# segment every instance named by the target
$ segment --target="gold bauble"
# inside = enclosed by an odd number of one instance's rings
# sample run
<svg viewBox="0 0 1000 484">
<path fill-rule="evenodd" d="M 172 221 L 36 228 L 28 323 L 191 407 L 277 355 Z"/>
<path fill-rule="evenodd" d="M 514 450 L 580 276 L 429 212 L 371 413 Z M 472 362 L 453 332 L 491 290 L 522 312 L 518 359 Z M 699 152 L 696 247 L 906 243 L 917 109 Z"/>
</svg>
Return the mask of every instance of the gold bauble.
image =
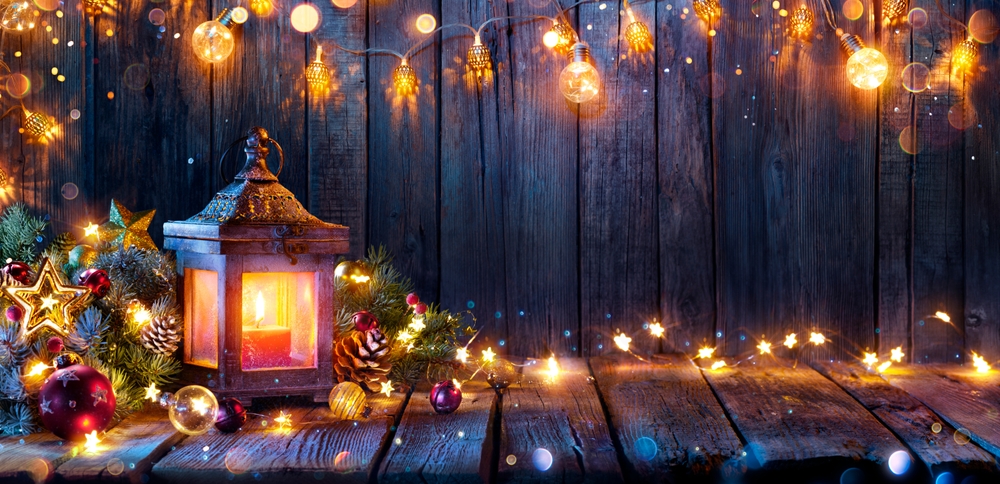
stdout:
<svg viewBox="0 0 1000 484">
<path fill-rule="evenodd" d="M 806 5 L 801 5 L 789 15 L 789 27 L 788 32 L 790 37 L 800 40 L 807 40 L 812 36 L 815 18 L 813 13 Z"/>
<path fill-rule="evenodd" d="M 885 0 L 882 5 L 883 20 L 893 23 L 898 18 L 906 12 L 908 5 L 908 0 Z"/>
<path fill-rule="evenodd" d="M 634 21 L 630 23 L 625 32 L 625 37 L 631 48 L 638 53 L 644 53 L 653 50 L 653 41 L 652 36 L 647 26 L 642 21 Z"/>
<path fill-rule="evenodd" d="M 312 62 L 307 66 L 305 74 L 306 79 L 311 89 L 318 91 L 324 90 L 328 87 L 330 79 L 330 74 L 329 69 L 320 59 Z"/>
<path fill-rule="evenodd" d="M 396 90 L 399 95 L 407 96 L 416 92 L 417 84 L 417 78 L 414 70 L 405 61 L 394 70 L 393 78 L 393 82 Z"/>
<path fill-rule="evenodd" d="M 359 419 L 363 416 L 366 405 L 367 396 L 362 388 L 357 384 L 353 382 L 342 382 L 335 386 L 331 391 L 329 395 L 329 405 L 334 417 L 340 420 L 355 420 Z"/>
<path fill-rule="evenodd" d="M 88 245 L 82 244 L 76 246 L 69 251 L 67 264 L 74 268 L 88 268 L 94 265 L 98 258 L 98 250 Z"/>
<path fill-rule="evenodd" d="M 497 358 L 492 362 L 488 363 L 484 368 L 487 377 L 487 381 L 495 391 L 499 392 L 519 380 L 520 375 L 513 363 L 502 358 Z"/>
<path fill-rule="evenodd" d="M 479 72 L 489 70 L 491 66 L 491 55 L 489 49 L 484 45 L 477 42 L 468 49 L 467 56 L 467 61 L 470 68 L 474 71 Z"/>
<path fill-rule="evenodd" d="M 953 70 L 957 72 L 967 72 L 975 65 L 978 57 L 978 43 L 974 40 L 970 38 L 963 41 L 956 46 L 953 53 L 952 60 Z"/>
<path fill-rule="evenodd" d="M 344 260 L 337 265 L 335 269 L 334 275 L 337 280 L 350 285 L 367 283 L 370 279 L 370 275 L 364 263 L 360 261 L 356 261 Z"/>
<path fill-rule="evenodd" d="M 48 118 L 40 113 L 36 112 L 29 112 L 25 111 L 26 115 L 23 127 L 26 133 L 35 137 L 40 137 L 48 133 L 50 126 L 50 122 Z"/>
<path fill-rule="evenodd" d="M 709 24 L 714 19 L 721 18 L 721 7 L 718 0 L 693 0 L 693 8 L 697 16 Z"/>
</svg>

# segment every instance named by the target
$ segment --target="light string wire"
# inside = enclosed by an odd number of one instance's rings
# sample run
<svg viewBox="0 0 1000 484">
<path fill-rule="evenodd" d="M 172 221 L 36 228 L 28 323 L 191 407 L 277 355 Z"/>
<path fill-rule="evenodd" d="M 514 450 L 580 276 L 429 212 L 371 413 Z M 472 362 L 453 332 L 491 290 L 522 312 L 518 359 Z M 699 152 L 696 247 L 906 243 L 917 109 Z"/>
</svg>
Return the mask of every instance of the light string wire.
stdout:
<svg viewBox="0 0 1000 484">
<path fill-rule="evenodd" d="M 835 31 L 839 31 L 840 30 L 837 24 L 836 19 L 836 15 L 833 7 L 830 0 L 822 0 L 821 4 L 823 11 L 825 20 L 830 28 Z"/>
</svg>

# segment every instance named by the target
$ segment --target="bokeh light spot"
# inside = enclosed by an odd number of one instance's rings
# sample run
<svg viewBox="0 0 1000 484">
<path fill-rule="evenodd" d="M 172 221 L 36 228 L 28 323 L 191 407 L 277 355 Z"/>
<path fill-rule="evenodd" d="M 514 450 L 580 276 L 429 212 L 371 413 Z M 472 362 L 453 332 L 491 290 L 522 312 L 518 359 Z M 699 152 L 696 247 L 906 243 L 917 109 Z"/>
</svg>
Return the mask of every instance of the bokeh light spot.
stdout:
<svg viewBox="0 0 1000 484">
<path fill-rule="evenodd" d="M 31 82 L 29 78 L 23 74 L 19 73 L 14 73 L 9 76 L 6 81 L 6 88 L 10 96 L 19 99 L 28 95 L 31 91 Z"/>
<path fill-rule="evenodd" d="M 972 103 L 961 101 L 950 107 L 947 115 L 949 123 L 953 128 L 960 130 L 966 129 L 974 125 L 977 119 L 977 114 Z"/>
<path fill-rule="evenodd" d="M 658 452 L 658 448 L 654 440 L 648 437 L 641 437 L 635 441 L 635 452 L 637 457 L 641 460 L 646 461 L 650 461 L 654 459 Z"/>
<path fill-rule="evenodd" d="M 850 468 L 843 472 L 840 478 L 840 484 L 863 484 L 865 481 L 864 476 L 864 472 L 857 468 Z"/>
<path fill-rule="evenodd" d="M 357 0 L 332 0 L 333 5 L 339 8 L 345 9 L 354 6 L 357 2 Z"/>
<path fill-rule="evenodd" d="M 907 90 L 915 93 L 923 91 L 928 88 L 930 69 L 923 63 L 916 62 L 908 64 L 902 71 L 901 78 L 903 87 Z"/>
<path fill-rule="evenodd" d="M 992 12 L 984 9 L 974 12 L 970 18 L 968 30 L 971 37 L 981 43 L 992 43 L 1000 30 L 997 20 Z"/>
<path fill-rule="evenodd" d="M 904 152 L 912 155 L 918 153 L 918 146 L 916 132 L 911 126 L 907 126 L 900 132 L 899 139 L 899 143 Z"/>
<path fill-rule="evenodd" d="M 916 29 L 920 29 L 926 26 L 928 22 L 929 18 L 927 13 L 924 9 L 920 8 L 914 8 L 908 13 L 907 20 L 911 27 Z"/>
<path fill-rule="evenodd" d="M 891 454 L 888 460 L 888 465 L 891 472 L 897 475 L 901 475 L 905 473 L 909 470 L 911 463 L 911 457 L 906 451 L 900 450 Z"/>
<path fill-rule="evenodd" d="M 240 447 L 234 447 L 226 453 L 224 460 L 226 468 L 232 473 L 238 475 L 248 472 L 252 467 L 253 459 L 249 452 Z"/>
<path fill-rule="evenodd" d="M 553 456 L 549 450 L 542 448 L 537 448 L 532 455 L 532 462 L 536 469 L 543 472 L 549 470 L 553 463 Z"/>
<path fill-rule="evenodd" d="M 971 440 L 971 433 L 968 429 L 960 428 L 955 431 L 954 436 L 954 441 L 959 445 L 964 445 L 968 444 Z"/>
<path fill-rule="evenodd" d="M 851 20 L 857 20 L 863 15 L 864 11 L 864 5 L 858 0 L 847 0 L 842 7 L 842 11 L 845 17 Z"/>
<path fill-rule="evenodd" d="M 108 462 L 106 466 L 108 473 L 114 476 L 120 475 L 124 470 L 124 463 L 121 459 L 117 458 L 113 458 Z"/>
<path fill-rule="evenodd" d="M 949 472 L 942 472 L 935 480 L 935 484 L 956 484 L 956 479 L 954 475 Z"/>
<path fill-rule="evenodd" d="M 292 27 L 296 30 L 303 33 L 307 33 L 311 32 L 317 28 L 320 22 L 320 14 L 316 7 L 310 4 L 301 4 L 293 8 L 290 17 Z"/>
<path fill-rule="evenodd" d="M 158 8 L 154 8 L 149 12 L 148 17 L 149 22 L 154 25 L 157 26 L 163 25 L 165 21 L 166 15 L 163 10 Z"/>
<path fill-rule="evenodd" d="M 123 79 L 126 87 L 132 90 L 142 90 L 148 85 L 150 78 L 149 68 L 144 64 L 131 64 L 125 71 Z"/>
<path fill-rule="evenodd" d="M 422 33 L 427 34 L 431 33 L 436 27 L 437 20 L 433 15 L 427 14 L 423 14 L 418 16 L 416 22 L 416 27 L 418 31 Z"/>
<path fill-rule="evenodd" d="M 79 194 L 79 189 L 77 185 L 71 182 L 69 183 L 65 183 L 61 188 L 61 196 L 67 200 L 73 200 L 77 198 Z"/>
</svg>

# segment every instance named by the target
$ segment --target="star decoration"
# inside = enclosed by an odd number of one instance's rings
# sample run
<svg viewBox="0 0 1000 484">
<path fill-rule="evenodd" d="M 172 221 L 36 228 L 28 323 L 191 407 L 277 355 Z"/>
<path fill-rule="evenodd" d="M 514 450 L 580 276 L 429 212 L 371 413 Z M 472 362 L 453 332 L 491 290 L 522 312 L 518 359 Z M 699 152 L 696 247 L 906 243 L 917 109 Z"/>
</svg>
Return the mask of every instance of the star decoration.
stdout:
<svg viewBox="0 0 1000 484">
<path fill-rule="evenodd" d="M 416 332 L 418 333 L 423 330 L 427 326 L 424 322 L 424 318 L 421 316 L 414 316 L 411 322 L 408 326 Z"/>
<path fill-rule="evenodd" d="M 697 358 L 711 358 L 716 348 L 703 347 L 698 350 Z"/>
<path fill-rule="evenodd" d="M 89 294 L 88 287 L 67 285 L 63 284 L 50 259 L 44 259 L 37 279 L 32 286 L 4 286 L 1 291 L 23 311 L 20 329 L 21 338 L 26 338 L 42 327 L 47 327 L 62 336 L 67 336 L 70 331 L 74 316 L 85 307 Z"/>
<path fill-rule="evenodd" d="M 85 229 L 85 237 L 94 236 L 98 235 L 99 227 L 99 226 L 93 223 L 88 223 L 87 227 Z"/>
<path fill-rule="evenodd" d="M 381 388 L 379 393 L 384 393 L 386 397 L 390 397 L 393 390 L 392 381 L 388 380 L 387 382 L 380 382 Z"/>
<path fill-rule="evenodd" d="M 905 355 L 902 350 L 901 345 L 891 350 L 890 360 L 894 361 L 898 363 L 901 363 Z"/>
<path fill-rule="evenodd" d="M 872 367 L 878 363 L 877 353 L 873 352 L 864 352 L 865 357 L 861 360 L 867 367 Z"/>
<path fill-rule="evenodd" d="M 787 335 L 783 345 L 791 349 L 797 344 L 796 333 L 792 333 L 788 335 Z"/>
<path fill-rule="evenodd" d="M 51 414 L 55 412 L 50 408 L 52 403 L 52 401 L 48 401 L 43 397 L 39 405 L 42 414 L 49 413 Z"/>
<path fill-rule="evenodd" d="M 456 349 L 456 359 L 462 363 L 466 363 L 468 359 L 469 355 L 467 348 L 461 347 Z"/>
<path fill-rule="evenodd" d="M 155 214 L 155 210 L 149 210 L 137 213 L 131 212 L 118 202 L 113 199 L 110 211 L 110 220 L 99 228 L 99 239 L 124 248 L 135 246 L 141 249 L 157 250 L 156 245 L 148 234 L 147 230 Z"/>
<path fill-rule="evenodd" d="M 90 394 L 94 399 L 94 406 L 101 402 L 107 403 L 108 401 L 106 397 L 107 393 L 107 389 L 99 388 Z"/>
<path fill-rule="evenodd" d="M 145 389 L 145 396 L 144 398 L 149 400 L 153 402 L 156 402 L 161 392 L 158 388 L 157 390 L 155 383 L 151 383 L 150 386 Z"/>
<path fill-rule="evenodd" d="M 291 417 L 288 413 L 287 415 L 283 410 L 279 412 L 279 416 L 274 419 L 274 423 L 275 422 L 279 424 L 279 429 L 290 429 L 292 424 Z"/>
<path fill-rule="evenodd" d="M 80 381 L 76 374 L 77 370 L 75 369 L 67 369 L 57 377 L 57 381 L 62 382 L 65 389 L 69 381 Z"/>
<path fill-rule="evenodd" d="M 767 354 L 771 354 L 771 343 L 763 340 L 757 345 L 758 350 L 759 350 L 761 355 Z"/>
<path fill-rule="evenodd" d="M 97 431 L 95 430 L 85 435 L 86 439 L 84 446 L 85 451 L 93 453 L 98 451 L 98 445 L 100 441 L 97 435 Z"/>
<path fill-rule="evenodd" d="M 487 350 L 482 350 L 482 359 L 484 363 L 490 363 L 494 361 L 496 355 L 492 348 L 488 346 Z"/>
<path fill-rule="evenodd" d="M 811 332 L 809 340 L 812 343 L 818 346 L 824 344 L 826 340 L 825 336 L 821 333 Z"/>
<path fill-rule="evenodd" d="M 614 341 L 617 346 L 623 351 L 628 352 L 630 347 L 630 343 L 632 339 L 624 333 L 619 333 L 614 337 Z"/>
<path fill-rule="evenodd" d="M 209 406 L 205 399 L 201 397 L 191 399 L 191 405 L 194 411 L 204 415 L 208 412 Z"/>
<path fill-rule="evenodd" d="M 656 322 L 649 326 L 649 330 L 651 335 L 658 338 L 662 338 L 664 334 L 664 329 L 660 323 Z"/>
</svg>

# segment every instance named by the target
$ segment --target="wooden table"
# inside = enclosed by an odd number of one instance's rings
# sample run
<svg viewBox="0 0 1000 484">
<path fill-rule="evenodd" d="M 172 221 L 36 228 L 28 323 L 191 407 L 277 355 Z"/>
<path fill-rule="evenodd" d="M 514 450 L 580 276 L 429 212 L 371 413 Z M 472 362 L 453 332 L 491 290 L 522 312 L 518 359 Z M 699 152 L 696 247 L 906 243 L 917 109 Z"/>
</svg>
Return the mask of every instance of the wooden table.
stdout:
<svg viewBox="0 0 1000 484">
<path fill-rule="evenodd" d="M 187 484 L 223 482 L 314 482 L 392 483 L 703 482 L 839 482 L 863 477 L 869 482 L 948 482 L 946 472 L 957 482 L 974 475 L 986 483 L 1000 479 L 1000 373 L 980 374 L 959 366 L 897 366 L 880 375 L 854 363 L 793 364 L 782 360 L 761 361 L 713 370 L 701 369 L 683 355 L 656 355 L 645 361 L 621 354 L 596 358 L 561 360 L 562 371 L 553 378 L 542 363 L 528 360 L 519 382 L 500 396 L 482 382 L 466 382 L 462 406 L 450 416 L 433 413 L 425 390 L 370 397 L 371 417 L 357 422 L 336 421 L 326 406 L 265 404 L 238 434 L 209 433 L 191 438 L 174 430 L 162 410 L 152 408 L 133 415 L 109 431 L 96 453 L 44 433 L 0 439 L 0 482 L 177 482 Z M 272 422 L 280 410 L 292 415 L 293 427 L 283 430 Z"/>
</svg>

